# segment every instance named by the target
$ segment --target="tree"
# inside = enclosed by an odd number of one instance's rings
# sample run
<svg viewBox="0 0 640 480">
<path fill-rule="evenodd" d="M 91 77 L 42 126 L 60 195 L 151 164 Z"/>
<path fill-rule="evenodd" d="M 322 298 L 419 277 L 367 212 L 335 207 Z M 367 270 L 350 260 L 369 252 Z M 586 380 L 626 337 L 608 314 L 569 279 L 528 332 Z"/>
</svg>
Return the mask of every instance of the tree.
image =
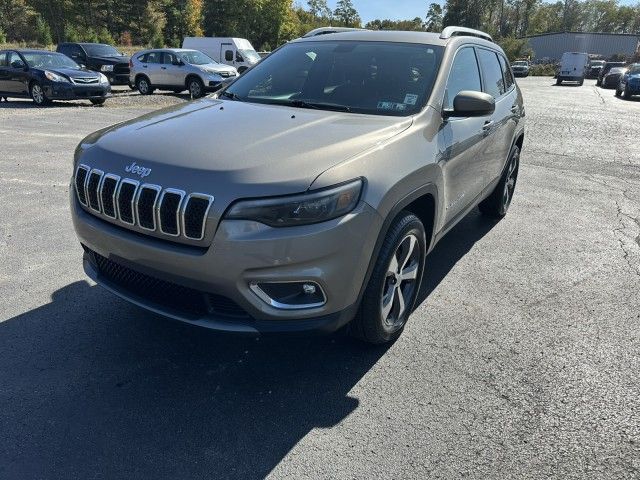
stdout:
<svg viewBox="0 0 640 480">
<path fill-rule="evenodd" d="M 35 22 L 36 39 L 38 44 L 46 46 L 53 44 L 53 40 L 50 27 L 43 18 L 39 15 L 37 15 Z"/>
<path fill-rule="evenodd" d="M 340 22 L 343 25 L 347 27 L 359 27 L 361 24 L 361 20 L 351 0 L 339 0 L 337 4 L 336 8 L 334 12 L 334 18 Z"/>
<path fill-rule="evenodd" d="M 328 6 L 326 0 L 308 0 L 309 12 L 315 17 L 321 19 L 326 19 L 330 20 L 332 16 L 331 10 Z"/>
<path fill-rule="evenodd" d="M 443 11 L 441 5 L 437 3 L 431 3 L 428 10 L 426 18 L 426 22 L 425 26 L 427 31 L 432 32 L 440 32 L 443 27 Z"/>
</svg>

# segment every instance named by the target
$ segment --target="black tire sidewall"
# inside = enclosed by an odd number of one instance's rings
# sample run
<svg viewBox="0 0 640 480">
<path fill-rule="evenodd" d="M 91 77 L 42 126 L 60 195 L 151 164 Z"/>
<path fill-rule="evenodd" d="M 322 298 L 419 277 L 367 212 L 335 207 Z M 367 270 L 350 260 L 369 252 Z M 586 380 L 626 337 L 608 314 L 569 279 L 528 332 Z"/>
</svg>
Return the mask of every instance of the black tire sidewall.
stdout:
<svg viewBox="0 0 640 480">
<path fill-rule="evenodd" d="M 409 319 L 420 291 L 421 280 L 424 270 L 426 254 L 426 235 L 424 227 L 419 218 L 409 211 L 401 211 L 388 229 L 382 246 L 378 254 L 377 259 L 363 296 L 353 330 L 354 335 L 367 342 L 375 344 L 383 344 L 394 340 L 400 336 Z M 401 241 L 410 233 L 414 234 L 418 240 L 420 251 L 420 261 L 417 278 L 412 297 L 406 304 L 406 310 L 402 324 L 392 329 L 385 325 L 381 310 L 381 299 L 388 266 Z"/>
<path fill-rule="evenodd" d="M 30 96 L 35 105 L 40 107 L 43 106 L 47 105 L 48 102 L 43 90 L 42 90 L 43 94 L 43 98 L 42 102 L 37 102 L 34 97 L 33 93 L 33 89 L 37 86 L 41 88 L 42 89 L 42 87 L 38 82 L 34 81 L 31 85 L 29 91 L 30 89 Z"/>
<path fill-rule="evenodd" d="M 140 94 L 144 95 L 148 95 L 152 93 L 152 90 L 150 81 L 145 77 L 139 77 L 136 81 L 136 87 Z M 143 81 L 146 82 L 147 86 L 147 91 L 143 92 L 140 87 L 140 85 Z"/>
<path fill-rule="evenodd" d="M 187 83 L 187 88 L 190 94 L 192 94 L 191 89 L 191 85 L 195 83 L 199 84 L 200 90 L 200 94 L 196 96 L 194 94 L 193 97 L 195 98 L 199 98 L 203 96 L 204 96 L 204 85 L 202 81 L 200 79 L 196 78 L 190 78 Z"/>
</svg>

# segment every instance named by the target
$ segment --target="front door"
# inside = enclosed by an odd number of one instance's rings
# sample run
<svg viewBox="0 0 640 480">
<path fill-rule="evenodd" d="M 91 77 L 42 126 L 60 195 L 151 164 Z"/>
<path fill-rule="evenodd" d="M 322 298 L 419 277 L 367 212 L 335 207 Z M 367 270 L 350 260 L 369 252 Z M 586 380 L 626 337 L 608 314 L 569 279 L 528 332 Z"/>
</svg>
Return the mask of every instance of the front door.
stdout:
<svg viewBox="0 0 640 480">
<path fill-rule="evenodd" d="M 4 71 L 2 83 L 4 84 L 3 90 L 8 93 L 23 95 L 28 94 L 28 84 L 27 80 L 28 74 L 26 70 L 27 66 L 23 58 L 16 51 L 9 51 L 7 63 L 8 65 Z"/>
<path fill-rule="evenodd" d="M 166 86 L 185 86 L 186 78 L 184 72 L 184 67 L 178 66 L 178 58 L 176 54 L 172 52 L 163 52 L 160 74 L 161 81 L 159 83 Z"/>
</svg>

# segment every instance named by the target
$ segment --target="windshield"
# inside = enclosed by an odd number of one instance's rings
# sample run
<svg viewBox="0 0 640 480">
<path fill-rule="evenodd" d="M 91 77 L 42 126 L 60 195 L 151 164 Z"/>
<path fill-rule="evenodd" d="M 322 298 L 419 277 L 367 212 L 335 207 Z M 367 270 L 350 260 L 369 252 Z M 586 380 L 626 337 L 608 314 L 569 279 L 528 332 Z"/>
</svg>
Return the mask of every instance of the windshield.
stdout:
<svg viewBox="0 0 640 480">
<path fill-rule="evenodd" d="M 528 62 L 524 61 L 517 61 L 513 63 L 513 66 L 527 66 L 528 64 Z"/>
<path fill-rule="evenodd" d="M 65 55 L 56 53 L 43 53 L 25 52 L 23 55 L 29 67 L 33 68 L 48 69 L 64 68 L 75 69 L 80 69 L 79 65 L 71 59 Z"/>
<path fill-rule="evenodd" d="M 255 50 L 247 49 L 239 49 L 238 51 L 246 61 L 257 63 L 261 58 Z"/>
<path fill-rule="evenodd" d="M 228 88 L 224 95 L 239 100 L 260 103 L 288 105 L 304 108 L 318 108 L 370 114 L 403 116 L 417 113 L 425 104 L 430 94 L 441 61 L 443 47 L 427 45 L 379 42 L 335 41 L 312 41 L 301 43 L 291 43 L 277 51 L 240 77 Z"/>
<path fill-rule="evenodd" d="M 120 52 L 112 46 L 104 44 L 84 44 L 83 46 L 89 56 L 100 57 L 110 57 L 123 56 Z"/>
<path fill-rule="evenodd" d="M 628 73 L 631 74 L 639 74 L 640 72 L 640 64 L 638 64 L 630 67 Z"/>
<path fill-rule="evenodd" d="M 180 55 L 185 62 L 194 65 L 198 65 L 213 64 L 218 63 L 203 53 L 199 51 L 191 51 L 181 52 Z"/>
<path fill-rule="evenodd" d="M 592 61 L 591 64 L 594 67 L 603 66 L 605 62 L 604 61 L 600 61 L 596 60 L 597 61 Z"/>
</svg>

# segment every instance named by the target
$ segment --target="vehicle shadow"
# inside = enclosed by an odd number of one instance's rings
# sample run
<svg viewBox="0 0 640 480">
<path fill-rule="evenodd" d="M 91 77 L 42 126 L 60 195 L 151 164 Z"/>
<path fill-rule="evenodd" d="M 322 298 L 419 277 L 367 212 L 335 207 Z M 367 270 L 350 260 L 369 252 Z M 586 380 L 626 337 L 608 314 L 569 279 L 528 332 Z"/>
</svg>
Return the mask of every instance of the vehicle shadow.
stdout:
<svg viewBox="0 0 640 480">
<path fill-rule="evenodd" d="M 483 216 L 476 207 L 451 230 L 445 236 L 428 255 L 420 289 L 416 303 L 416 309 L 432 293 L 460 259 L 465 256 L 478 241 L 491 231 L 499 221 Z"/>
<path fill-rule="evenodd" d="M 347 418 L 359 405 L 359 401 L 349 393 L 385 353 L 388 347 L 368 347 L 339 334 L 326 337 L 256 337 L 219 334 L 168 320 L 130 305 L 97 286 L 79 280 L 54 292 L 49 303 L 0 323 L 0 434 L 5 457 L 0 462 L 0 478 L 264 478 L 312 429 L 332 427 Z M 496 224 L 473 212 L 460 222 L 429 255 L 422 286 L 420 303 L 434 290 L 454 265 Z"/>
<path fill-rule="evenodd" d="M 13 99 L 13 98 L 8 101 L 0 101 L 0 109 L 38 109 L 67 108 L 76 108 L 81 107 L 94 108 L 98 108 L 101 106 L 93 106 L 88 100 L 68 101 L 55 101 L 48 105 L 40 106 L 36 106 L 31 99 Z"/>
<path fill-rule="evenodd" d="M 50 303 L 0 323 L 0 438 L 4 447 L 0 462 L 0 478 L 264 478 L 311 429 L 335 426 L 356 409 L 360 401 L 348 393 L 384 354 L 386 347 L 366 347 L 339 335 L 327 337 L 244 337 L 223 335 L 171 321 L 134 307 L 98 287 L 81 281 L 66 286 L 53 293 Z"/>
</svg>

